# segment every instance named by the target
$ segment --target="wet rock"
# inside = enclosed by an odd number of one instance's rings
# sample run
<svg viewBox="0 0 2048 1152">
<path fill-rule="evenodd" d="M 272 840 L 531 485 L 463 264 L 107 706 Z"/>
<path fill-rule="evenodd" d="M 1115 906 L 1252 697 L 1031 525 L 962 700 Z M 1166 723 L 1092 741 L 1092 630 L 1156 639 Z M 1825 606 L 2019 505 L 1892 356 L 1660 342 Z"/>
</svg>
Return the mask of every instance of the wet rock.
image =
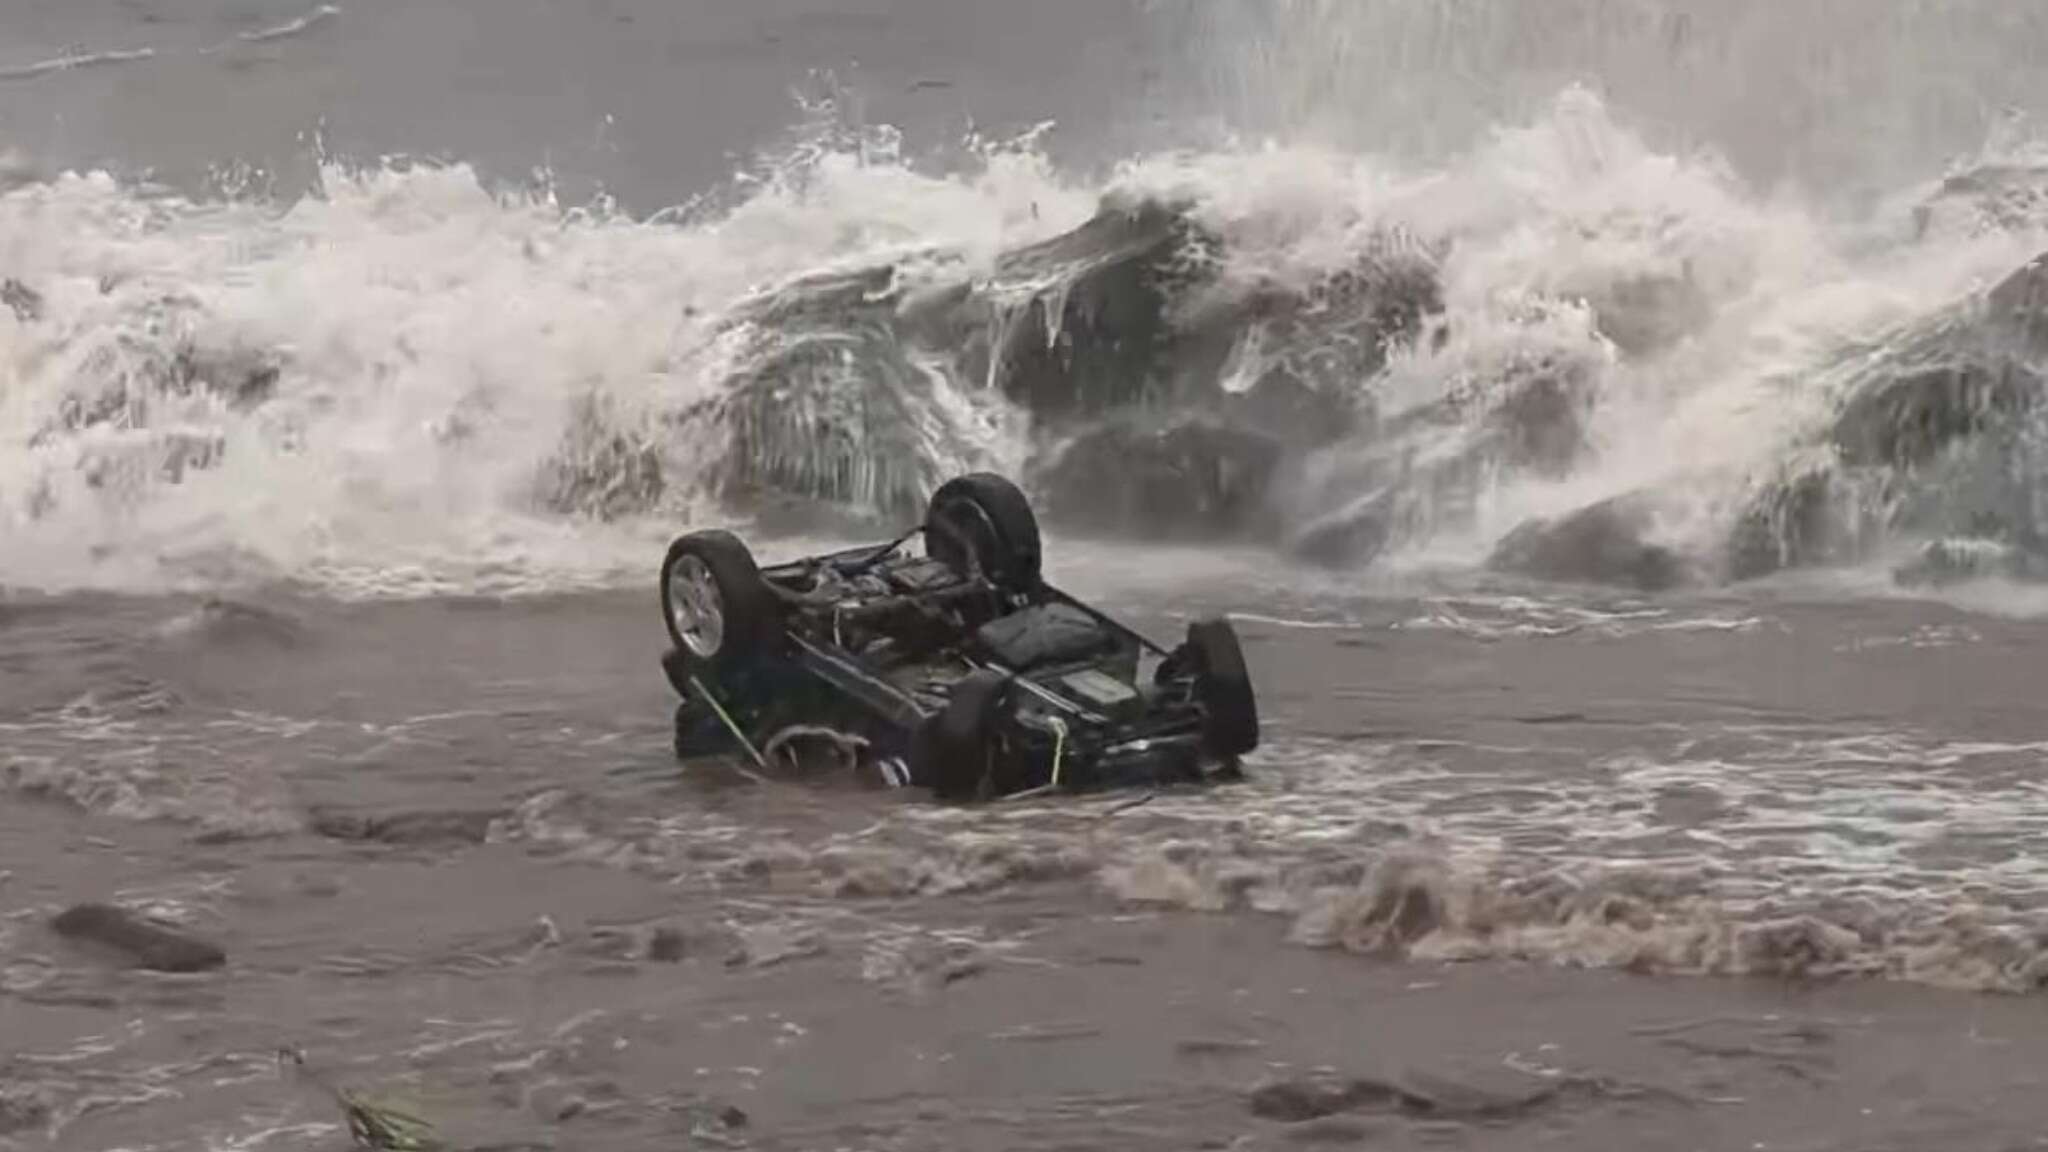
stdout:
<svg viewBox="0 0 2048 1152">
<path fill-rule="evenodd" d="M 1736 940 L 1737 957 L 1741 972 L 1754 975 L 1793 976 L 1821 975 L 1840 970 L 1861 948 L 1861 938 L 1851 930 L 1810 917 L 1798 917 L 1745 927 Z"/>
<path fill-rule="evenodd" d="M 576 403 L 560 448 L 541 468 L 537 484 L 539 503 L 550 511 L 608 521 L 655 508 L 667 489 L 659 448 L 647 434 L 632 427 L 612 406 L 588 394 Z"/>
<path fill-rule="evenodd" d="M 174 639 L 190 638 L 225 644 L 261 644 L 283 648 L 297 647 L 304 639 L 304 628 L 294 616 L 274 608 L 211 596 L 194 610 L 167 621 L 159 630 L 159 635 Z"/>
<path fill-rule="evenodd" d="M 1729 575 L 1738 581 L 1789 568 L 1861 562 L 1893 538 L 1998 540 L 2025 552 L 2042 551 L 2037 502 L 2043 466 L 2037 444 L 2048 386 L 2048 256 L 2015 271 L 1988 293 L 1961 302 L 1877 347 L 1856 348 L 1833 369 L 1826 387 L 1846 397 L 1827 429 L 1798 465 L 1760 488 L 1739 517 L 1729 544 Z"/>
<path fill-rule="evenodd" d="M 214 348 L 186 344 L 179 347 L 172 361 L 169 391 L 181 395 L 199 391 L 225 400 L 234 409 L 247 412 L 272 398 L 282 375 L 282 365 L 271 352 L 237 346 Z"/>
<path fill-rule="evenodd" d="M 1668 350 L 1708 324 L 1714 308 L 1707 293 L 1692 275 L 1643 275 L 1600 285 L 1582 294 L 1594 312 L 1597 330 L 1627 356 L 1641 359 Z"/>
<path fill-rule="evenodd" d="M 1170 316 L 1171 303 L 1208 275 L 1205 265 L 1187 258 L 1192 247 L 1216 245 L 1189 219 L 1184 207 L 1152 199 L 1111 199 L 1087 222 L 1072 232 L 1003 256 L 988 293 L 1003 316 L 994 347 L 995 375 L 1005 395 L 1044 421 L 1090 416 L 1176 393 L 1178 382 L 1162 370 L 1171 359 L 1175 335 Z"/>
<path fill-rule="evenodd" d="M 225 952 L 217 946 L 147 920 L 133 913 L 106 904 L 82 904 L 63 911 L 50 923 L 53 930 L 66 939 L 91 945 L 119 956 L 133 967 L 172 973 L 193 973 L 219 968 L 227 962 Z"/>
<path fill-rule="evenodd" d="M 509 814 L 506 810 L 465 811 L 461 810 L 406 812 L 390 814 L 371 814 L 320 809 L 309 816 L 309 826 L 317 834 L 331 839 L 408 846 L 425 846 L 458 843 L 483 844 L 493 822 Z"/>
<path fill-rule="evenodd" d="M 2048 559 L 2005 542 L 1992 540 L 1945 539 L 1928 542 L 1916 554 L 1893 570 L 1894 581 L 1903 587 L 1936 588 L 1977 580 L 1996 578 L 2021 581 L 2048 581 Z"/>
<path fill-rule="evenodd" d="M 671 927 L 662 927 L 654 930 L 647 940 L 646 955 L 649 960 L 662 963 L 677 963 L 683 959 L 686 951 L 686 939 L 680 931 Z"/>
<path fill-rule="evenodd" d="M 2048 221 L 2048 166 L 2022 163 L 1982 164 L 1948 176 L 1926 200 L 1915 207 L 1913 214 L 1914 238 L 1924 240 L 1937 235 L 1977 235 L 2028 230 Z"/>
<path fill-rule="evenodd" d="M 1254 1116 L 1283 1123 L 1302 1123 L 1361 1109 L 1393 1109 L 1401 1103 L 1401 1093 L 1395 1086 L 1371 1079 L 1314 1076 L 1275 1080 L 1262 1084 L 1250 1093 L 1248 1106 Z"/>
<path fill-rule="evenodd" d="M 925 501 L 944 477 L 978 462 L 979 429 L 969 428 L 929 374 L 931 362 L 945 363 L 958 347 L 922 348 L 897 323 L 893 267 L 800 280 L 730 319 L 731 359 L 743 366 L 725 381 L 720 395 L 677 416 L 676 425 L 706 428 L 725 443 L 706 480 L 720 499 L 748 507 L 777 499 L 830 503 L 896 519 L 920 515 Z"/>
<path fill-rule="evenodd" d="M 1661 545 L 1646 543 L 1643 538 L 1651 526 L 1650 510 L 1638 501 L 1622 498 L 1605 501 L 1555 519 L 1537 519 L 1524 523 L 1499 542 L 1487 563 L 1494 570 L 1550 581 L 1621 586 L 1647 592 L 1667 591 L 1685 580 L 1684 563 L 1676 553 Z"/>
<path fill-rule="evenodd" d="M 697 1137 L 722 1142 L 729 1138 L 729 1134 L 748 1128 L 752 1122 L 749 1113 L 727 1101 L 707 1097 L 683 1099 L 670 1104 L 670 1110 L 681 1124 Z"/>
<path fill-rule="evenodd" d="M 1286 451 L 1278 440 L 1209 418 L 1195 417 L 1164 424 L 1121 421 L 1086 432 L 1069 444 L 1033 477 L 1047 520 L 1071 527 L 1115 532 L 1144 539 L 1208 539 L 1264 533 L 1272 519 L 1267 500 L 1270 482 Z"/>
<path fill-rule="evenodd" d="M 49 1126 L 55 1111 L 56 1103 L 51 1092 L 44 1087 L 0 1084 L 0 1136 L 45 1129 Z"/>
<path fill-rule="evenodd" d="M 1249 1109 L 1260 1118 L 1298 1125 L 1353 1113 L 1391 1113 L 1419 1119 L 1444 1120 L 1495 1120 L 1519 1118 L 1554 1104 L 1569 1093 L 1598 1096 L 1606 1090 L 1599 1083 L 1581 1078 L 1562 1078 L 1533 1086 L 1519 1085 L 1504 1088 L 1410 1071 L 1397 1082 L 1367 1077 L 1349 1077 L 1324 1074 L 1271 1080 L 1251 1092 Z"/>
<path fill-rule="evenodd" d="M 1888 378 L 1856 394 L 1837 419 L 1832 439 L 1843 464 L 1849 467 L 1911 467 L 1925 464 L 1955 441 L 2009 425 L 2036 405 L 2043 386 L 2042 378 L 2020 366 L 1960 363 L 1941 365 Z"/>
<path fill-rule="evenodd" d="M 1359 508 L 1343 510 L 1310 523 L 1296 532 L 1289 541 L 1288 550 L 1293 556 L 1306 562 L 1333 568 L 1361 567 L 1377 558 L 1388 545 L 1390 533 L 1383 515 L 1383 505 L 1376 501 Z"/>
<path fill-rule="evenodd" d="M 6 306 L 20 322 L 27 323 L 41 319 L 45 309 L 45 302 L 42 296 L 19 281 L 11 278 L 0 282 L 0 305 Z"/>
<path fill-rule="evenodd" d="M 1475 446 L 1482 455 L 1543 477 L 1563 477 L 1582 458 L 1589 440 L 1585 424 L 1592 402 L 1589 382 L 1565 366 L 1531 372 L 1504 390 L 1487 415 L 1483 425 L 1485 433 Z"/>
<path fill-rule="evenodd" d="M 1730 580 L 1741 581 L 1760 578 L 1782 570 L 1827 561 L 1841 554 L 1841 535 L 1837 527 L 1833 481 L 1828 471 L 1812 468 L 1789 479 L 1765 486 L 1751 501 L 1738 518 L 1728 543 L 1727 572 Z"/>
<path fill-rule="evenodd" d="M 1381 1132 L 1380 1126 L 1374 1123 L 1344 1116 L 1330 1116 L 1295 1124 L 1286 1131 L 1286 1138 L 1289 1143 L 1306 1146 L 1359 1144 L 1373 1138 Z"/>
</svg>

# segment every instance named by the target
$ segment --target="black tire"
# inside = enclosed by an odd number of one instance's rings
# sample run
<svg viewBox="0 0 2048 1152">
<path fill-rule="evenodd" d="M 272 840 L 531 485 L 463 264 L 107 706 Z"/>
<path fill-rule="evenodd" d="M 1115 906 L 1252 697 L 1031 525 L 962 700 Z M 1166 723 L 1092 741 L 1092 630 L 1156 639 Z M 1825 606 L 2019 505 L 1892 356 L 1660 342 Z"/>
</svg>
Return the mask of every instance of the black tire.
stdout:
<svg viewBox="0 0 2048 1152">
<path fill-rule="evenodd" d="M 1187 651 L 1195 682 L 1195 692 L 1205 711 L 1205 741 L 1212 753 L 1224 759 L 1233 759 L 1254 750 L 1259 744 L 1260 730 L 1256 700 L 1239 639 L 1228 619 L 1216 618 L 1193 622 L 1188 629 Z"/>
<path fill-rule="evenodd" d="M 928 505 L 924 537 L 927 554 L 963 572 L 976 567 L 999 587 L 1015 591 L 1031 591 L 1040 584 L 1042 567 L 1042 544 L 1038 522 L 1026 496 L 1014 483 L 994 473 L 972 473 L 949 480 L 934 493 Z"/>
<path fill-rule="evenodd" d="M 677 759 L 686 761 L 709 756 L 727 754 L 737 747 L 729 731 L 708 706 L 692 696 L 677 706 L 674 716 L 674 751 Z"/>
<path fill-rule="evenodd" d="M 662 613 L 671 641 L 684 656 L 687 666 L 722 673 L 739 670 L 759 660 L 778 628 L 776 604 L 748 547 L 731 533 L 720 530 L 705 530 L 683 536 L 672 542 L 660 570 L 660 590 Z M 676 579 L 678 568 L 697 564 L 718 597 L 719 622 L 715 638 L 701 630 L 687 630 L 679 624 Z"/>
<path fill-rule="evenodd" d="M 971 673 L 955 684 L 944 708 L 924 724 L 913 737 L 909 754 L 909 766 L 913 782 L 929 787 L 941 800 L 962 801 L 977 799 L 993 771 L 993 762 L 1009 677 L 992 671 L 982 670 Z"/>
</svg>

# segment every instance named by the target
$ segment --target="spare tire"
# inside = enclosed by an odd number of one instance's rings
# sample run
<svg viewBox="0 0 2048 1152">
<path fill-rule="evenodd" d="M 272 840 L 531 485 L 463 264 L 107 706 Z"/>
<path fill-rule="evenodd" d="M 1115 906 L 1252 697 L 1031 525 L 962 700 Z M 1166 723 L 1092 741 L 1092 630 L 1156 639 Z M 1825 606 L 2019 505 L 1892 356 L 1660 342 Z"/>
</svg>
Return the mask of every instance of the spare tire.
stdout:
<svg viewBox="0 0 2048 1152">
<path fill-rule="evenodd" d="M 940 487 L 929 501 L 924 530 L 925 550 L 930 556 L 962 572 L 977 570 L 999 587 L 1013 591 L 1033 591 L 1041 580 L 1042 546 L 1038 522 L 1027 498 L 1012 481 L 992 473 L 973 473 L 954 478 Z"/>
<path fill-rule="evenodd" d="M 672 543 L 662 564 L 660 578 L 663 616 L 671 640 L 689 664 L 716 672 L 734 671 L 756 662 L 772 640 L 777 626 L 776 605 L 747 546 L 730 532 L 706 529 L 680 537 Z"/>
<path fill-rule="evenodd" d="M 1254 750 L 1259 744 L 1260 729 L 1255 696 L 1237 633 L 1226 618 L 1210 618 L 1189 624 L 1186 652 L 1195 683 L 1195 693 L 1205 712 L 1204 740 L 1213 755 L 1230 760 Z"/>
</svg>

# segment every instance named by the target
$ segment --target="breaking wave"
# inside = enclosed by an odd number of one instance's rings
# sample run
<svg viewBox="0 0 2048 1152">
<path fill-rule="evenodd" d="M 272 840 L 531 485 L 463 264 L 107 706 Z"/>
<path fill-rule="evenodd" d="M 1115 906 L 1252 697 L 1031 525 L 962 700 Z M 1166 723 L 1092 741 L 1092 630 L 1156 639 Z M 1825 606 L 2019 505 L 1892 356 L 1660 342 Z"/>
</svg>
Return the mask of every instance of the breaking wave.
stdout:
<svg viewBox="0 0 2048 1152">
<path fill-rule="evenodd" d="M 2047 347 L 2035 257 L 2048 248 L 2048 164 L 2012 123 L 1942 180 L 1904 185 L 1863 212 L 1746 181 L 1717 153 L 1661 147 L 1590 89 L 1564 84 L 1537 108 L 1432 161 L 1326 143 L 1245 143 L 1135 157 L 1100 179 L 1057 169 L 1038 140 L 970 141 L 971 162 L 945 174 L 920 170 L 891 131 L 851 127 L 829 100 L 809 105 L 790 143 L 715 195 L 639 220 L 605 203 L 565 208 L 546 188 L 495 188 L 465 165 L 323 163 L 317 190 L 290 202 L 235 196 L 198 199 L 83 172 L 35 180 L 11 167 L 0 215 L 0 583 L 45 589 L 202 587 L 281 580 L 345 592 L 532 589 L 641 580 L 649 551 L 681 525 L 742 520 L 807 529 L 911 518 L 936 482 L 964 468 L 996 468 L 1024 478 L 1057 534 L 1247 544 L 1336 570 L 1493 569 L 1646 589 L 1757 578 L 1791 567 L 1879 565 L 1918 585 L 2046 572 L 2037 412 Z M 1306 28 L 1343 19 L 1310 3 Z"/>
</svg>

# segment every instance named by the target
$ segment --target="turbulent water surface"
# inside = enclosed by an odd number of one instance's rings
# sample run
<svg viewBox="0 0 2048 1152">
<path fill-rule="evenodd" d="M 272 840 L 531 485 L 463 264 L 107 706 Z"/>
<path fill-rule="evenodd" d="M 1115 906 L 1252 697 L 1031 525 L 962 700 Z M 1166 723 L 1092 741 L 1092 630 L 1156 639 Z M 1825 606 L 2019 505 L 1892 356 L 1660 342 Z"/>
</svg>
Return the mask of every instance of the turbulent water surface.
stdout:
<svg viewBox="0 0 2048 1152">
<path fill-rule="evenodd" d="M 328 1083 L 397 1096 L 464 1148 L 1387 1148 L 2019 1148 L 2039 1139 L 2048 958 L 2048 726 L 2035 675 L 2048 657 L 2048 132 L 2048 16 L 2031 4 L 1707 0 L 755 3 L 27 0 L 0 14 L 0 1149 L 294 1150 L 348 1145 Z M 1050 576 L 1165 640 L 1217 610 L 1240 622 L 1266 722 L 1245 782 L 1216 790 L 951 808 L 816 769 L 769 780 L 673 760 L 652 575 L 667 539 L 690 526 L 736 526 L 771 557 L 908 523 L 944 477 L 986 467 L 1018 477 L 1048 523 Z M 120 906 L 221 946 L 223 969 L 141 973 L 51 924 L 85 902 Z"/>
</svg>

